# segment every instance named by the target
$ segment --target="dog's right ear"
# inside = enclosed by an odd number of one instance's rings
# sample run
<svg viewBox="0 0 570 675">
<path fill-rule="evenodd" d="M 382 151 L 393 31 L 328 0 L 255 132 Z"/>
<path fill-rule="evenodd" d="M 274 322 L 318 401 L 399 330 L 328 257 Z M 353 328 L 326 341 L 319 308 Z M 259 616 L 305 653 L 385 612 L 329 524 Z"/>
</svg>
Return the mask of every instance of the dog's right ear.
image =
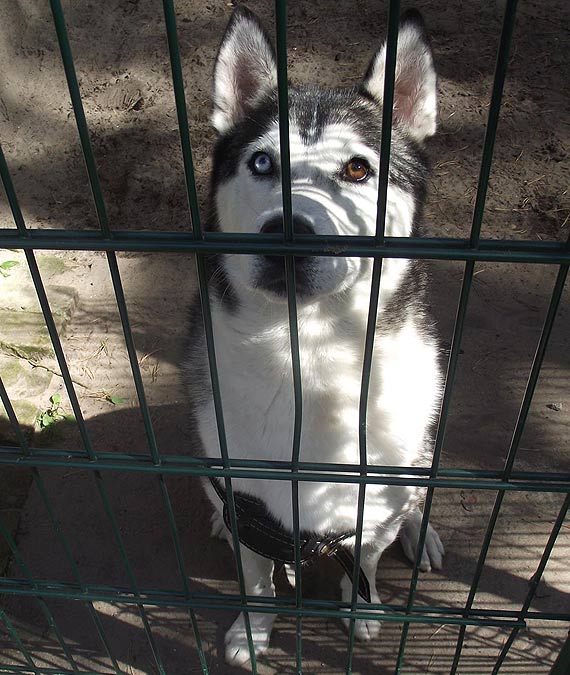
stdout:
<svg viewBox="0 0 570 675">
<path fill-rule="evenodd" d="M 276 57 L 268 36 L 256 15 L 245 7 L 240 5 L 234 10 L 217 54 L 214 71 L 214 109 L 211 121 L 218 132 L 223 133 L 242 118 L 247 108 L 268 90 L 277 85 Z"/>
</svg>

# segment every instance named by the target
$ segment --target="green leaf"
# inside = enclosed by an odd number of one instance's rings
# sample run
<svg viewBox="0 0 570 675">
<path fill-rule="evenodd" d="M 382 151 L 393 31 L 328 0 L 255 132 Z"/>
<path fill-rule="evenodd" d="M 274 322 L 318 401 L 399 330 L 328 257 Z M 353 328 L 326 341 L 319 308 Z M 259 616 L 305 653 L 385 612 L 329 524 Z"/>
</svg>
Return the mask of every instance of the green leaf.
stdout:
<svg viewBox="0 0 570 675">
<path fill-rule="evenodd" d="M 114 405 L 119 405 L 123 403 L 124 403 L 124 401 L 121 397 L 114 395 L 107 395 L 106 398 L 107 401 Z"/>
<path fill-rule="evenodd" d="M 10 260 L 0 263 L 0 269 L 4 270 L 8 270 L 20 264 L 18 261 Z"/>
<path fill-rule="evenodd" d="M 61 396 L 60 394 L 56 392 L 49 399 L 53 406 L 57 407 L 60 405 L 61 401 Z"/>
<path fill-rule="evenodd" d="M 40 426 L 43 428 L 47 427 L 54 423 L 55 419 L 51 414 L 50 412 L 45 412 L 41 414 L 40 419 Z"/>
</svg>

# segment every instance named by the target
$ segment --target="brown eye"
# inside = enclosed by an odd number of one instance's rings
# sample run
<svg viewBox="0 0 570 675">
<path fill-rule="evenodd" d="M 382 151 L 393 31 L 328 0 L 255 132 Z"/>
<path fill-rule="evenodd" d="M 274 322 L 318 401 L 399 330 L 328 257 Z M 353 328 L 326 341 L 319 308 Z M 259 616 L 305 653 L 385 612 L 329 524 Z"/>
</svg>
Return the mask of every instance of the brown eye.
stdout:
<svg viewBox="0 0 570 675">
<path fill-rule="evenodd" d="M 362 182 L 369 178 L 371 172 L 370 167 L 367 161 L 361 158 L 352 158 L 344 167 L 342 171 L 342 178 L 352 182 Z"/>
</svg>

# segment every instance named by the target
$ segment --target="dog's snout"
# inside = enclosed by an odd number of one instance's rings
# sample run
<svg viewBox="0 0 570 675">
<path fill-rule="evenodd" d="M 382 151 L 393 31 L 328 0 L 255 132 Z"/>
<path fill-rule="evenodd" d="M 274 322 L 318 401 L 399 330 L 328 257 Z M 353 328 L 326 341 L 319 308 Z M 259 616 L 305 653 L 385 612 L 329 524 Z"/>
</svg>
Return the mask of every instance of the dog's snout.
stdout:
<svg viewBox="0 0 570 675">
<path fill-rule="evenodd" d="M 287 293 L 287 279 L 285 259 L 282 255 L 273 255 L 266 253 L 260 257 L 261 264 L 259 269 L 258 286 L 272 292 L 276 296 L 285 297 Z M 296 276 L 295 288 L 298 295 L 309 294 L 312 287 L 312 274 L 310 262 L 310 257 L 302 256 L 295 256 L 294 261 Z M 260 233 L 269 234 L 283 234 L 284 229 L 283 216 L 278 215 L 267 220 L 260 229 Z M 305 216 L 293 215 L 293 222 L 294 234 L 315 234 L 315 230 L 310 222 Z"/>
<path fill-rule="evenodd" d="M 301 216 L 293 216 L 293 225 L 294 233 L 299 234 L 315 234 L 315 231 L 311 223 L 305 218 Z"/>
<path fill-rule="evenodd" d="M 293 215 L 293 229 L 295 234 L 315 234 L 315 230 L 307 218 L 299 215 Z M 266 221 L 261 227 L 260 232 L 265 234 L 276 233 L 282 233 L 284 230 L 284 225 L 282 216 L 277 216 Z"/>
</svg>

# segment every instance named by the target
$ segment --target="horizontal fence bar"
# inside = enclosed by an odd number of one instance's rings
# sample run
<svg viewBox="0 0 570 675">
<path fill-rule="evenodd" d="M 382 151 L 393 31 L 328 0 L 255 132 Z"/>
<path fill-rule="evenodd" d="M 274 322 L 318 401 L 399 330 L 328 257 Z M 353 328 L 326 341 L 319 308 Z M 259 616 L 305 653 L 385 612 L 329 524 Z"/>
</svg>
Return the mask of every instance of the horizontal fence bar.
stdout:
<svg viewBox="0 0 570 675">
<path fill-rule="evenodd" d="M 0 673 L 34 673 L 37 675 L 71 675 L 72 672 L 75 675 L 114 675 L 110 672 L 106 673 L 104 671 L 80 670 L 76 671 L 66 670 L 61 668 L 43 667 L 38 666 L 33 668 L 21 665 L 6 665 L 0 664 Z"/>
<path fill-rule="evenodd" d="M 222 594 L 193 594 L 187 599 L 183 594 L 173 591 L 151 594 L 148 590 L 135 596 L 128 590 L 124 593 L 107 591 L 105 587 L 91 585 L 86 593 L 74 584 L 34 581 L 34 588 L 19 579 L 0 579 L 0 593 L 8 595 L 34 597 L 40 592 L 43 598 L 60 598 L 77 601 L 92 601 L 136 605 L 231 611 L 243 611 L 265 613 L 278 613 L 282 615 L 364 619 L 372 619 L 391 622 L 402 622 L 406 607 L 393 611 L 382 604 L 358 603 L 353 613 L 351 603 L 345 603 L 329 601 L 314 602 L 309 599 L 305 600 L 302 609 L 295 607 L 295 597 L 284 602 L 279 598 Z M 405 616 L 406 621 L 414 623 L 510 627 L 525 627 L 525 622 L 516 616 L 511 617 L 498 611 L 493 615 L 478 610 L 464 616 L 461 609 L 435 608 L 418 607 L 415 613 Z M 556 615 L 551 620 L 569 621 L 570 614 Z"/>
<path fill-rule="evenodd" d="M 165 465 L 196 466 L 214 468 L 224 468 L 220 458 L 173 455 L 161 455 L 161 463 Z M 367 473 L 403 476 L 430 476 L 431 468 L 425 467 L 367 464 Z M 289 471 L 294 468 L 291 461 L 277 460 L 253 460 L 230 457 L 229 468 L 271 469 Z M 453 478 L 470 478 L 501 479 L 504 474 L 503 470 L 477 469 L 468 469 L 464 468 L 450 469 L 438 469 L 438 476 Z M 570 482 L 570 472 L 547 472 L 513 471 L 510 475 L 514 480 L 535 481 Z M 299 461 L 297 469 L 302 470 L 328 473 L 333 472 L 359 472 L 360 464 L 303 462 Z M 32 448 L 29 453 L 33 456 L 86 460 L 86 456 L 82 452 L 51 448 Z M 143 454 L 99 453 L 97 458 L 111 462 L 116 460 L 137 463 L 148 463 L 148 456 Z M 13 447 L 0 446 L 0 464 L 3 455 L 12 457 L 15 451 Z M 90 468 L 88 463 L 86 470 Z"/>
<path fill-rule="evenodd" d="M 470 248 L 468 239 L 451 238 L 385 237 L 384 244 L 377 244 L 375 237 L 310 235 L 295 235 L 293 242 L 285 242 L 280 235 L 266 234 L 248 234 L 206 233 L 203 239 L 197 239 L 187 232 L 157 232 L 115 230 L 113 240 L 104 237 L 96 230 L 28 230 L 30 236 L 19 235 L 15 228 L 0 229 L 0 248 L 51 250 L 116 251 L 134 251 L 164 253 L 229 253 L 249 255 L 302 255 L 306 256 L 367 257 L 522 263 L 549 264 L 570 264 L 570 250 L 565 243 L 553 241 L 504 240 L 486 239 L 481 240 L 477 249 Z"/>
<path fill-rule="evenodd" d="M 480 480 L 474 470 L 472 478 L 446 478 L 441 471 L 436 478 L 408 475 L 406 467 L 390 467 L 397 470 L 400 475 L 382 476 L 368 474 L 364 476 L 325 468 L 318 471 L 303 471 L 293 472 L 289 462 L 289 471 L 258 468 L 227 468 L 199 465 L 169 464 L 164 461 L 159 466 L 144 460 L 131 461 L 106 459 L 99 457 L 94 461 L 83 458 L 61 458 L 36 454 L 23 457 L 17 454 L 0 452 L 0 464 L 26 466 L 61 468 L 75 468 L 90 471 L 127 471 L 153 474 L 211 476 L 230 478 L 312 482 L 319 481 L 338 483 L 366 483 L 384 485 L 414 485 L 422 487 L 463 488 L 486 490 L 497 490 L 535 492 L 540 491 L 562 493 L 570 491 L 570 476 L 566 474 L 552 474 L 544 473 L 529 481 L 529 473 L 525 472 L 522 480 L 514 478 L 517 474 L 513 472 L 511 480 Z"/>
<path fill-rule="evenodd" d="M 145 588 L 143 593 L 136 594 L 126 587 L 90 584 L 88 590 L 82 590 L 77 584 L 65 582 L 39 581 L 43 588 L 66 595 L 67 599 L 86 601 L 92 596 L 95 601 L 100 601 L 132 604 L 139 603 L 156 606 L 183 606 L 187 599 L 182 591 L 170 589 Z M 495 619 L 504 618 L 526 620 L 570 621 L 570 612 L 550 612 L 530 609 L 522 618 L 520 610 L 503 610 L 475 607 L 466 614 L 463 606 L 447 607 L 424 605 L 412 605 L 411 613 L 472 617 Z M 195 592 L 190 594 L 192 601 L 209 602 L 214 603 L 218 609 L 225 609 L 230 602 L 232 609 L 239 608 L 242 598 L 239 594 Z M 382 620 L 377 611 L 395 614 L 399 612 L 404 620 L 408 606 L 380 603 L 371 603 L 359 601 L 356 609 L 367 611 Z M 247 600 L 273 609 L 280 612 L 282 607 L 294 607 L 295 597 L 246 596 Z M 32 591 L 32 585 L 25 580 L 9 578 L 0 578 L 0 593 L 19 595 L 22 588 L 28 596 Z M 314 598 L 304 598 L 304 606 L 314 609 L 350 609 L 352 603 Z M 223 603 L 220 608 L 217 603 Z"/>
</svg>

